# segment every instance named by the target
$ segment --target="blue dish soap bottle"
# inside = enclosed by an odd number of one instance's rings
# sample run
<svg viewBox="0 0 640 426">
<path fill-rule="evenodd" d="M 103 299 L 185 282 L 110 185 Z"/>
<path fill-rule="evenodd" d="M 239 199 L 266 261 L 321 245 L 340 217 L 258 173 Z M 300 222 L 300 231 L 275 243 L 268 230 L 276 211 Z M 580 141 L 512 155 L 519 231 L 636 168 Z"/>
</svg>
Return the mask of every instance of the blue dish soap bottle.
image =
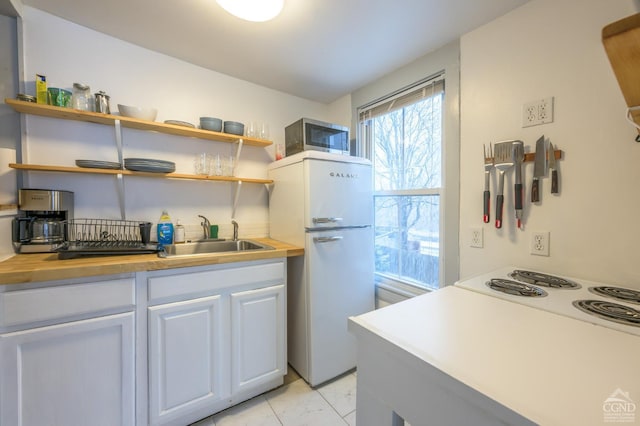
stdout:
<svg viewBox="0 0 640 426">
<path fill-rule="evenodd" d="M 161 248 L 165 245 L 172 244 L 173 240 L 174 227 L 170 217 L 166 210 L 163 210 L 162 214 L 157 225 L 157 233 L 158 247 Z"/>
</svg>

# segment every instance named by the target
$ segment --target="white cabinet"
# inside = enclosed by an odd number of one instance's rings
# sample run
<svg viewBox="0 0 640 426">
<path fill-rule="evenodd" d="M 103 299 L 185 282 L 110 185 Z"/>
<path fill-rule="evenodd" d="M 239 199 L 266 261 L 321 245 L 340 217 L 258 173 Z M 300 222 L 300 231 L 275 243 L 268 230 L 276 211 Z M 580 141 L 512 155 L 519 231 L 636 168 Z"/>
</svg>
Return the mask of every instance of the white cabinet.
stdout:
<svg viewBox="0 0 640 426">
<path fill-rule="evenodd" d="M 135 377 L 134 346 L 133 279 L 116 280 L 35 288 L 17 286 L 8 290 L 3 287 L 0 297 L 0 310 L 3 314 L 0 326 L 0 426 L 83 425 L 133 425 L 135 421 Z M 84 297 L 89 310 L 77 298 L 80 294 Z M 65 298 L 68 303 L 68 313 L 63 315 Z M 54 302 L 63 305 L 51 307 Z"/>
<path fill-rule="evenodd" d="M 223 320 L 220 295 L 156 306 L 149 308 L 148 336 L 149 342 L 149 402 L 150 424 L 160 424 L 166 419 L 179 419 L 182 415 L 220 400 L 228 395 L 223 360 L 224 341 L 223 330 Z"/>
<path fill-rule="evenodd" d="M 0 426 L 151 425 L 186 425 L 281 385 L 286 371 L 286 258 L 272 259 L 148 272 L 90 279 L 0 286 Z"/>
<path fill-rule="evenodd" d="M 232 351 L 231 355 L 232 365 L 232 393 L 236 394 L 268 382 L 286 374 L 286 358 L 284 353 L 285 349 L 284 284 L 270 287 L 231 294 L 231 312 L 232 320 L 231 327 Z"/>
<path fill-rule="evenodd" d="M 146 290 L 148 297 L 148 341 L 149 425 L 178 425 L 196 421 L 282 384 L 286 369 L 285 258 L 150 273 Z"/>
</svg>

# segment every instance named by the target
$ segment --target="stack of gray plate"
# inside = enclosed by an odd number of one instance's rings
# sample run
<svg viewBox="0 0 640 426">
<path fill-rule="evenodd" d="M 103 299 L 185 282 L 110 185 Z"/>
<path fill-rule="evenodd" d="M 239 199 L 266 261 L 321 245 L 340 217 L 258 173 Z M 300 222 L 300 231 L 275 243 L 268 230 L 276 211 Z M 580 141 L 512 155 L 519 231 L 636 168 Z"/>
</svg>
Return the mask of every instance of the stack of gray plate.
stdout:
<svg viewBox="0 0 640 426">
<path fill-rule="evenodd" d="M 170 173 L 175 171 L 175 163 L 173 162 L 160 160 L 139 158 L 124 158 L 124 165 L 126 169 L 134 171 L 148 172 L 161 173 Z"/>
<path fill-rule="evenodd" d="M 84 160 L 80 159 L 75 161 L 76 165 L 83 168 L 90 168 L 113 169 L 121 169 L 121 164 L 117 162 L 102 161 L 94 160 Z"/>
</svg>

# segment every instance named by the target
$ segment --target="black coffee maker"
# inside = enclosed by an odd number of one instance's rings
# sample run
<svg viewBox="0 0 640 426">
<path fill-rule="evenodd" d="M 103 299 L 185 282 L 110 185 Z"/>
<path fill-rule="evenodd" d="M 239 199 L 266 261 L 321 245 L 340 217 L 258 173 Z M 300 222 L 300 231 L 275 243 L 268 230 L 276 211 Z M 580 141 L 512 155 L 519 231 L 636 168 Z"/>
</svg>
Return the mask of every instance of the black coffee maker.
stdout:
<svg viewBox="0 0 640 426">
<path fill-rule="evenodd" d="M 52 252 L 66 241 L 68 236 L 67 227 L 67 221 L 73 219 L 73 209 L 74 203 L 73 192 L 59 190 L 37 189 L 21 189 L 18 194 L 19 214 L 12 222 L 12 239 L 16 253 L 33 253 Z"/>
</svg>

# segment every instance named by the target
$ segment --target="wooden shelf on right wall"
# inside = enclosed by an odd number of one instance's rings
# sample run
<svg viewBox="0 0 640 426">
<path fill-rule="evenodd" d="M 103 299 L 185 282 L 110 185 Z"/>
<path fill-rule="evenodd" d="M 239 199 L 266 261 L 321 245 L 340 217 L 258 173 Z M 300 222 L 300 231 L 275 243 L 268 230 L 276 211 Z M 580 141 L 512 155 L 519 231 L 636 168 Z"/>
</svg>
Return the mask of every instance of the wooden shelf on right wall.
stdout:
<svg viewBox="0 0 640 426">
<path fill-rule="evenodd" d="M 640 13 L 638 13 L 605 26 L 602 31 L 602 41 L 617 80 L 625 100 L 628 107 L 640 106 Z M 640 125 L 640 109 L 631 112 L 633 119 L 636 124 Z"/>
</svg>

